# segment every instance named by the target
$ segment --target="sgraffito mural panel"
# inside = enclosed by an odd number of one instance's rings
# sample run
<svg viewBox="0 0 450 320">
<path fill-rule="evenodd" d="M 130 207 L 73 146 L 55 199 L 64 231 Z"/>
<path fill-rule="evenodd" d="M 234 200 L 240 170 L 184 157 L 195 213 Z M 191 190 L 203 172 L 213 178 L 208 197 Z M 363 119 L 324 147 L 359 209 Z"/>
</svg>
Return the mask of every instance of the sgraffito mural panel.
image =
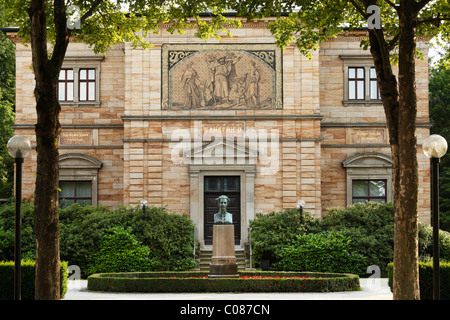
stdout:
<svg viewBox="0 0 450 320">
<path fill-rule="evenodd" d="M 201 45 L 177 44 L 167 44 L 162 46 L 162 109 L 180 110 L 197 109 L 282 109 L 282 67 L 281 50 L 274 44 L 223 44 Z"/>
</svg>

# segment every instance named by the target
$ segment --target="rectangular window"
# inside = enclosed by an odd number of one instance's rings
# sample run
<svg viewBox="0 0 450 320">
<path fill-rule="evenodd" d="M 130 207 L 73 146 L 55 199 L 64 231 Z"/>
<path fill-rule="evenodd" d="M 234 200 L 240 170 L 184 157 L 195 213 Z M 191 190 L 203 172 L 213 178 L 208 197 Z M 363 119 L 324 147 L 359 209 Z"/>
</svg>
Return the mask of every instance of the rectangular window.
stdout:
<svg viewBox="0 0 450 320">
<path fill-rule="evenodd" d="M 90 205 L 92 204 L 92 181 L 60 181 L 59 184 L 60 191 L 59 194 L 59 202 L 61 207 L 65 207 L 75 203 Z"/>
<path fill-rule="evenodd" d="M 57 93 L 59 102 L 63 105 L 68 105 L 76 107 L 81 106 L 100 106 L 99 77 L 99 67 L 95 67 L 90 65 L 89 66 L 77 67 L 79 66 L 70 67 L 66 66 L 61 69 L 58 80 Z"/>
<path fill-rule="evenodd" d="M 352 203 L 371 201 L 378 202 L 386 202 L 386 180 L 352 180 Z"/>
<path fill-rule="evenodd" d="M 95 101 L 96 99 L 96 70 L 94 69 L 80 69 L 79 72 L 79 101 Z"/>
<path fill-rule="evenodd" d="M 58 82 L 58 100 L 61 101 L 73 101 L 74 91 L 74 80 L 73 69 L 61 69 L 60 72 Z"/>
<path fill-rule="evenodd" d="M 365 83 L 365 71 L 364 67 L 348 67 L 348 100 L 365 100 L 365 89 L 364 91 Z"/>
<path fill-rule="evenodd" d="M 373 100 L 377 100 L 381 99 L 380 94 L 380 92 L 378 86 L 376 71 L 374 67 L 371 67 L 370 70 L 370 99 Z"/>
</svg>

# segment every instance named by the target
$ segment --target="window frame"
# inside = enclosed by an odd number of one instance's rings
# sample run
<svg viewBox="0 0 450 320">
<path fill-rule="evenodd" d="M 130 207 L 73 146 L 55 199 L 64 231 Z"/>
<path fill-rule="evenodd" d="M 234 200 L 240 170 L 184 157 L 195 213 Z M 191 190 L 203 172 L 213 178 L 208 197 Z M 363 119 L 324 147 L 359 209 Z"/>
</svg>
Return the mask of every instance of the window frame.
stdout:
<svg viewBox="0 0 450 320">
<path fill-rule="evenodd" d="M 379 89 L 378 82 L 376 82 L 378 93 L 378 99 L 371 99 L 371 89 L 372 81 L 377 79 L 370 77 L 371 68 L 374 68 L 373 59 L 370 55 L 340 55 L 339 57 L 343 62 L 344 84 L 344 91 L 343 104 L 344 106 L 355 105 L 364 105 L 369 106 L 375 104 L 382 104 L 381 98 L 379 94 Z M 349 82 L 352 79 L 349 79 L 349 68 L 364 68 L 364 99 L 349 99 L 349 91 L 350 87 Z"/>
<path fill-rule="evenodd" d="M 389 155 L 379 152 L 369 151 L 371 152 L 364 152 L 352 154 L 342 161 L 342 165 L 346 172 L 346 204 L 349 205 L 353 204 L 353 180 L 385 180 L 385 190 L 386 202 L 393 201 L 392 176 L 392 159 Z"/>
<path fill-rule="evenodd" d="M 93 206 L 97 206 L 98 200 L 98 177 L 99 171 L 102 166 L 101 161 L 91 156 L 80 153 L 66 153 L 59 156 L 59 181 L 89 181 L 92 183 L 91 192 L 91 198 L 92 196 L 91 205 Z"/>
<path fill-rule="evenodd" d="M 374 200 L 372 199 L 382 200 L 387 203 L 387 179 L 352 179 L 352 204 L 356 203 L 355 202 L 354 199 L 361 200 L 365 200 L 368 202 Z M 370 182 L 374 182 L 372 181 L 383 181 L 384 183 L 384 196 L 371 196 L 370 191 Z M 367 196 L 355 196 L 353 190 L 354 192 L 354 182 L 356 181 L 362 181 L 367 182 Z"/>
<path fill-rule="evenodd" d="M 354 66 L 349 66 L 348 69 L 348 76 L 347 80 L 348 84 L 348 99 L 351 100 L 365 100 L 365 89 L 366 83 L 365 85 L 366 80 L 365 69 L 364 67 Z M 355 98 L 351 99 L 350 98 L 350 83 L 354 81 L 354 93 L 353 93 Z M 362 85 L 363 93 L 361 98 L 359 95 L 359 88 L 361 84 Z M 358 78 L 358 70 L 362 70 L 363 73 L 362 78 Z M 354 69 L 354 78 L 350 77 L 350 69 Z"/>
<path fill-rule="evenodd" d="M 74 78 L 73 101 L 66 101 L 60 100 L 59 102 L 61 106 L 76 107 L 101 107 L 101 97 L 100 93 L 101 83 L 101 63 L 104 59 L 104 55 L 101 56 L 66 56 L 61 69 L 72 69 Z M 91 70 L 95 68 L 95 85 L 94 100 L 80 100 L 80 81 L 83 82 L 86 80 L 80 80 L 80 70 Z M 88 91 L 86 96 L 88 99 Z M 89 81 L 86 85 L 89 86 Z"/>
<path fill-rule="evenodd" d="M 81 102 L 96 101 L 96 79 L 97 81 L 96 73 L 96 69 L 94 68 L 79 68 L 78 73 L 79 73 L 78 80 L 78 100 Z M 86 99 L 82 99 L 81 96 L 81 90 L 82 84 L 85 84 L 86 88 Z M 94 99 L 89 99 L 90 93 L 90 83 L 94 83 Z M 81 79 L 81 73 L 82 71 L 86 71 L 86 79 Z M 91 71 L 94 70 L 94 78 L 93 80 L 89 78 L 90 71 Z"/>
<path fill-rule="evenodd" d="M 61 102 L 73 102 L 74 100 L 74 86 L 75 86 L 73 70 L 72 68 L 61 68 L 60 71 L 60 74 L 63 70 L 65 74 L 65 78 L 64 79 L 60 79 L 60 77 L 58 77 L 58 89 L 57 87 L 58 93 L 57 91 L 58 101 Z M 64 99 L 62 100 L 59 99 L 59 94 L 60 94 L 59 90 L 61 82 L 62 83 L 64 83 Z M 68 99 L 67 94 L 68 83 L 72 83 L 72 99 Z M 72 80 L 69 80 L 68 77 L 68 71 L 71 70 L 72 72 Z"/>
<path fill-rule="evenodd" d="M 378 79 L 376 75 L 376 72 L 375 67 L 370 67 L 369 72 L 369 97 L 371 101 L 380 100 L 381 100 L 380 91 L 378 83 Z M 374 85 L 377 92 L 377 96 L 376 98 L 372 98 L 372 85 Z M 375 70 L 375 78 L 372 77 L 372 70 Z"/>
<path fill-rule="evenodd" d="M 59 187 L 61 190 L 60 186 L 60 182 L 69 182 L 73 183 L 73 190 L 74 196 L 72 197 L 61 197 L 61 191 L 58 192 L 58 197 L 59 203 L 61 206 L 61 204 L 64 199 L 69 200 L 73 200 L 73 203 L 80 203 L 76 200 L 88 200 L 90 201 L 90 205 L 93 205 L 93 185 L 92 180 L 59 180 Z M 77 197 L 77 183 L 81 183 L 81 182 L 85 183 L 89 183 L 91 188 L 90 191 L 90 197 Z"/>
</svg>

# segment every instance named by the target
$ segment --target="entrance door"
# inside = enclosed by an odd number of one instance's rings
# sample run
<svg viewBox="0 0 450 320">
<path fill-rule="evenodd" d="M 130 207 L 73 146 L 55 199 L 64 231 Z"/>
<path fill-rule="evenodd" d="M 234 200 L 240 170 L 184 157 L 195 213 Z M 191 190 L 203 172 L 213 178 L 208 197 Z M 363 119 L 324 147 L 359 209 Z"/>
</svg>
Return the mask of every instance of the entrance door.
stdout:
<svg viewBox="0 0 450 320">
<path fill-rule="evenodd" d="M 227 207 L 227 212 L 231 213 L 233 217 L 233 221 L 235 236 L 235 244 L 240 245 L 240 219 L 241 221 L 240 212 L 240 176 L 204 176 L 204 239 L 206 245 L 212 245 L 213 234 L 214 214 L 218 212 L 219 210 L 215 199 L 221 195 L 225 195 L 230 198 L 230 202 Z"/>
</svg>

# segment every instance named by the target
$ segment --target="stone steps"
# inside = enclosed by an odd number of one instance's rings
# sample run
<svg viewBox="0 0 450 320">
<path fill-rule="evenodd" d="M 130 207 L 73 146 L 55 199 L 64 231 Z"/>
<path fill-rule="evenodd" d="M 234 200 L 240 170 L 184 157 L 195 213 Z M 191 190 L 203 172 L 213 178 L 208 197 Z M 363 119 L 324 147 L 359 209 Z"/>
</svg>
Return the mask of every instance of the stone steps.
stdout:
<svg viewBox="0 0 450 320">
<path fill-rule="evenodd" d="M 210 269 L 211 260 L 212 254 L 212 249 L 204 249 L 202 250 L 201 250 L 197 259 L 196 260 L 198 264 L 198 267 L 194 270 L 203 271 L 209 271 Z M 244 249 L 237 249 L 235 250 L 236 262 L 238 266 L 238 270 L 244 270 L 249 267 L 248 266 L 248 259 L 246 259 L 245 253 Z"/>
</svg>

